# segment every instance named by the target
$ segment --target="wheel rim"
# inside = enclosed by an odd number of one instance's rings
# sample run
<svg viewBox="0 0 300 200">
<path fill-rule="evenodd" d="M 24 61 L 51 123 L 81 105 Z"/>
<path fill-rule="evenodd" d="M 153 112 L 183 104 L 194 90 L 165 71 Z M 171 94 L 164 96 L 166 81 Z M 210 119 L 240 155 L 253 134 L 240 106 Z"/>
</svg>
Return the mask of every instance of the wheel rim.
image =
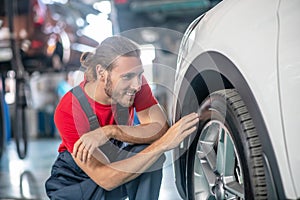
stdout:
<svg viewBox="0 0 300 200">
<path fill-rule="evenodd" d="M 243 174 L 240 163 L 240 159 L 238 155 L 229 131 L 220 121 L 214 120 L 208 122 L 202 130 L 197 145 L 194 166 L 194 193 L 195 199 L 244 199 L 244 189 Z"/>
</svg>

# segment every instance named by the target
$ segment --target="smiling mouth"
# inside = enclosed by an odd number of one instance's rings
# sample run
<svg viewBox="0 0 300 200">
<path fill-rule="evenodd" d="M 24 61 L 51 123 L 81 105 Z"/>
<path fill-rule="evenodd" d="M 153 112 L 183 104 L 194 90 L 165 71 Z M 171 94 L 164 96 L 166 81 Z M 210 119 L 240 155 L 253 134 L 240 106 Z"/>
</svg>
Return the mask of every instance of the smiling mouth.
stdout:
<svg viewBox="0 0 300 200">
<path fill-rule="evenodd" d="M 128 91 L 127 90 L 126 95 L 131 96 L 135 96 L 136 92 L 134 91 Z"/>
</svg>

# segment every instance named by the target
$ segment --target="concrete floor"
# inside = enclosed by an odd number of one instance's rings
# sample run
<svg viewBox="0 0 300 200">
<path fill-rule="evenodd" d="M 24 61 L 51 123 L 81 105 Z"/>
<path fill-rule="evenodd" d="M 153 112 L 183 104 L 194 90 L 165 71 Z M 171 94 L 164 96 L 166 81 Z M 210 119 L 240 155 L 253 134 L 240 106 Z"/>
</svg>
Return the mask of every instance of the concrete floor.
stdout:
<svg viewBox="0 0 300 200">
<path fill-rule="evenodd" d="M 15 199 L 26 199 L 39 200 L 48 199 L 45 192 L 44 185 L 45 181 L 49 176 L 51 166 L 57 155 L 57 148 L 60 142 L 59 139 L 38 139 L 34 140 L 30 140 L 28 155 L 24 160 L 20 160 L 17 155 L 15 144 L 13 141 L 9 142 L 5 152 L 1 159 L 0 172 L 0 199 L 8 199 L 6 200 Z M 175 187 L 172 164 L 171 166 L 171 156 L 170 152 L 166 152 L 167 160 L 163 172 L 163 178 L 159 200 L 179 200 L 181 199 L 178 194 Z"/>
</svg>

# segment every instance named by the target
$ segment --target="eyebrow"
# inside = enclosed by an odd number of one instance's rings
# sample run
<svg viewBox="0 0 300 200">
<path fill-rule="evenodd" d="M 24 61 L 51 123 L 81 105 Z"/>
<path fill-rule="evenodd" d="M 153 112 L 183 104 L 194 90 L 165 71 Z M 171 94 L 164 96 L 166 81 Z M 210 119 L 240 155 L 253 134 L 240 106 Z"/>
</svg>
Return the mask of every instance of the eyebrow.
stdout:
<svg viewBox="0 0 300 200">
<path fill-rule="evenodd" d="M 130 76 L 138 75 L 144 73 L 144 69 L 143 69 L 138 72 L 137 73 L 133 72 L 129 72 L 121 75 L 121 77 Z"/>
</svg>

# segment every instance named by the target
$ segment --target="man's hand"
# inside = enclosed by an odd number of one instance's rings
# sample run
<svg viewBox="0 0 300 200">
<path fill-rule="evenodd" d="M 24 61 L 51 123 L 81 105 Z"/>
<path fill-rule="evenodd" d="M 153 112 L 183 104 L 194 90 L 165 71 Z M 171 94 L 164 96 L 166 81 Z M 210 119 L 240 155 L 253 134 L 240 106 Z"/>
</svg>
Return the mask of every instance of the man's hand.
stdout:
<svg viewBox="0 0 300 200">
<path fill-rule="evenodd" d="M 104 144 L 110 139 L 109 132 L 104 130 L 101 126 L 100 128 L 82 135 L 78 141 L 74 144 L 73 153 L 72 153 L 74 157 L 76 157 L 82 161 L 82 162 L 86 162 L 88 158 L 89 159 L 90 159 L 92 155 L 98 147 Z"/>
<path fill-rule="evenodd" d="M 163 144 L 165 151 L 171 150 L 172 149 L 178 146 L 183 140 L 197 129 L 197 125 L 199 121 L 199 115 L 196 113 L 192 113 L 182 118 L 172 126 L 171 126 L 161 139 L 161 141 Z"/>
</svg>

